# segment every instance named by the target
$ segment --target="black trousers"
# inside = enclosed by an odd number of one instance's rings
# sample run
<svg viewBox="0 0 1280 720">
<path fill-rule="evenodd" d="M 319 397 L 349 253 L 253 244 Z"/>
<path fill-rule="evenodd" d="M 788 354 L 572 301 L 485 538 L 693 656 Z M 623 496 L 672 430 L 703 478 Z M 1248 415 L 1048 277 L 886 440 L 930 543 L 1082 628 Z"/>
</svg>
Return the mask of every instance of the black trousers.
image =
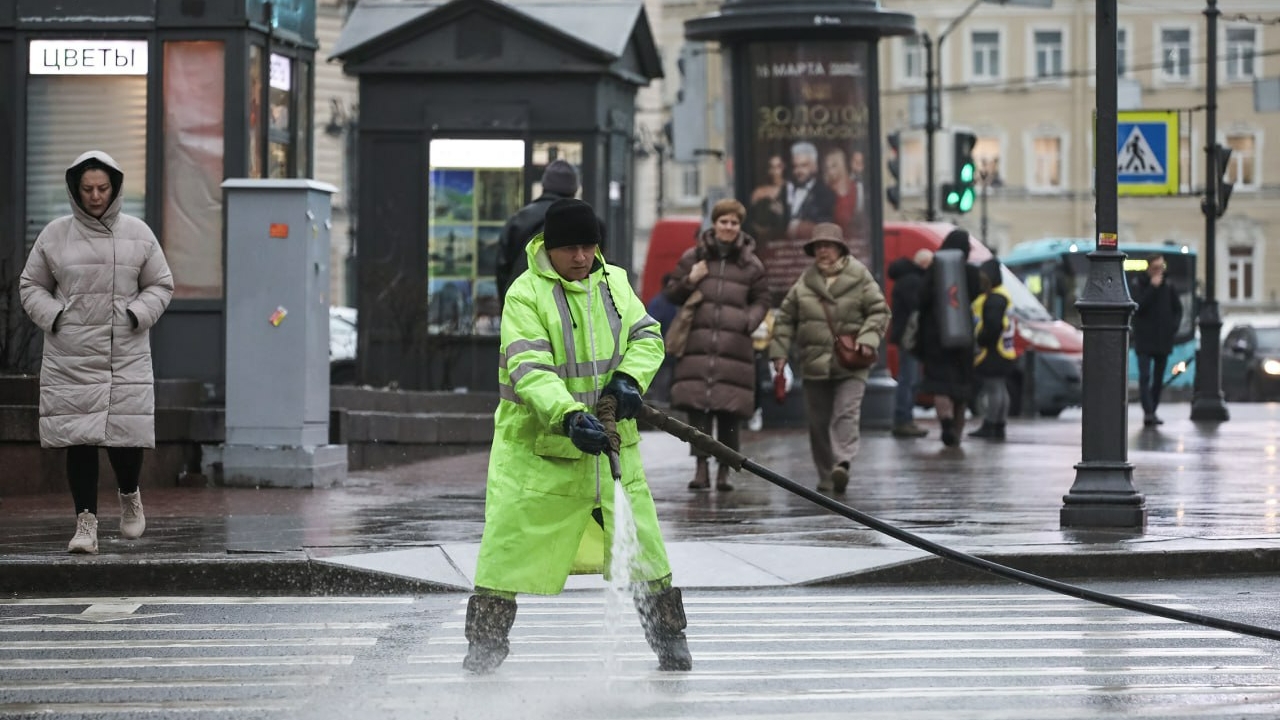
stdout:
<svg viewBox="0 0 1280 720">
<path fill-rule="evenodd" d="M 76 513 L 87 511 L 96 515 L 98 507 L 99 446 L 68 446 L 66 454 L 66 470 Z M 124 494 L 137 492 L 143 459 L 143 448 L 106 447 L 107 455 L 116 478 L 119 491 Z"/>
<path fill-rule="evenodd" d="M 712 435 L 713 421 L 715 428 L 715 436 L 718 441 L 735 451 L 740 450 L 740 435 L 741 419 L 733 413 L 721 412 L 709 412 L 688 410 L 689 424 L 707 435 Z M 691 455 L 704 458 L 709 456 L 695 448 L 691 447 Z"/>
</svg>

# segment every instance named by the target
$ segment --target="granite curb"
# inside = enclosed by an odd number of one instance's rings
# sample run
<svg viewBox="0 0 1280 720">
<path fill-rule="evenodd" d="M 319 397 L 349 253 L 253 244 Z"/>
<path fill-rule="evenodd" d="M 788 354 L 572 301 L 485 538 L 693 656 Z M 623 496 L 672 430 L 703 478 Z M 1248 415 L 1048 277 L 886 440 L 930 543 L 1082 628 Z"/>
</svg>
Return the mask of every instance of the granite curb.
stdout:
<svg viewBox="0 0 1280 720">
<path fill-rule="evenodd" d="M 161 555 L 140 558 L 125 555 L 69 556 L 52 558 L 44 555 L 9 556 L 0 560 L 0 592 L 11 595 L 69 595 L 95 593 L 141 594 L 159 592 L 184 594 L 342 596 L 459 592 L 457 586 L 378 571 L 338 565 L 304 551 L 291 552 Z M 1135 552 L 1131 550 L 1072 551 L 1068 553 L 977 553 L 973 556 L 1024 572 L 1064 582 L 1094 578 L 1151 580 L 1272 574 L 1280 564 L 1280 547 L 1258 548 L 1198 549 Z M 798 587 L 850 587 L 872 585 L 911 585 L 1012 582 L 995 574 L 935 556 L 928 556 L 794 584 Z M 706 589 L 725 590 L 724 586 L 701 588 L 695 579 L 681 583 L 686 590 Z"/>
</svg>

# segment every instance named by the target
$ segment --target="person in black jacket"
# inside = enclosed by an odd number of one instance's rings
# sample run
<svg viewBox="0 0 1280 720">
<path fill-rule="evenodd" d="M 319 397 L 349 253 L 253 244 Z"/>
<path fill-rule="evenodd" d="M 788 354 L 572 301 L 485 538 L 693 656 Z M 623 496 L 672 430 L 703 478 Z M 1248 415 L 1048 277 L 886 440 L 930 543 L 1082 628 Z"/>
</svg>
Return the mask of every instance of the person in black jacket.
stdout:
<svg viewBox="0 0 1280 720">
<path fill-rule="evenodd" d="M 923 365 L 923 379 L 920 390 L 933 395 L 935 410 L 940 424 L 942 442 L 948 447 L 959 447 L 963 436 L 966 407 L 972 396 L 974 381 L 974 353 L 972 344 L 961 347 L 947 347 L 943 345 L 941 325 L 935 296 L 947 292 L 938 276 L 939 264 L 935 261 L 926 272 L 919 298 L 919 334 L 916 355 Z M 967 260 L 971 242 L 969 233 L 961 228 L 948 233 L 939 250 L 959 250 Z M 966 263 L 964 277 L 966 301 L 975 298 L 981 292 L 980 275 L 977 267 Z"/>
<path fill-rule="evenodd" d="M 981 264 L 981 283 L 984 291 L 972 303 L 975 325 L 976 354 L 974 364 L 983 402 L 983 421 L 981 427 L 969 436 L 993 440 L 1004 440 L 1006 436 L 1006 424 L 1010 401 L 1007 383 L 1016 363 L 1015 329 L 1011 315 L 1012 297 L 1003 286 L 1001 262 L 993 258 Z"/>
<path fill-rule="evenodd" d="M 557 200 L 575 197 L 579 189 L 579 176 L 573 165 L 562 159 L 557 159 L 547 165 L 541 181 L 543 194 L 511 217 L 503 228 L 499 241 L 496 271 L 496 282 L 500 301 L 504 301 L 509 288 L 516 278 L 527 269 L 528 263 L 525 250 L 529 240 L 542 229 L 547 210 Z"/>
<path fill-rule="evenodd" d="M 1165 279 L 1165 261 L 1159 254 L 1149 257 L 1146 273 L 1137 277 L 1132 294 L 1138 306 L 1133 317 L 1133 344 L 1138 360 L 1140 397 L 1144 413 L 1144 426 L 1150 427 L 1163 423 L 1156 414 L 1161 394 L 1168 357 L 1172 350 L 1176 333 L 1181 321 L 1183 309 L 1177 290 Z"/>
<path fill-rule="evenodd" d="M 912 258 L 901 257 L 891 263 L 887 272 L 894 284 L 891 293 L 891 305 L 892 313 L 889 341 L 898 346 L 897 382 L 892 433 L 895 437 L 913 438 L 926 436 L 928 432 L 913 421 L 916 387 L 919 380 L 919 364 L 915 357 L 901 345 L 909 314 L 918 308 L 918 299 L 926 271 L 933 259 L 933 252 L 927 249 L 919 249 Z"/>
</svg>

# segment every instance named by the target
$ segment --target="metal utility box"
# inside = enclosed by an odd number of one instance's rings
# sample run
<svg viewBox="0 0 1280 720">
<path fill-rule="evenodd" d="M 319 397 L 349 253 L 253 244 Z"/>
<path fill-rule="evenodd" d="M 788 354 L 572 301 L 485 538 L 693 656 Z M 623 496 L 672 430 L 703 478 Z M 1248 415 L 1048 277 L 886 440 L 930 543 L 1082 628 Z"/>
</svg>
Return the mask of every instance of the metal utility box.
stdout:
<svg viewBox="0 0 1280 720">
<path fill-rule="evenodd" d="M 223 474 L 226 484 L 240 484 L 306 487 L 339 484 L 346 476 L 346 447 L 329 445 L 329 371 L 328 366 L 330 279 L 329 265 L 332 185 L 301 179 L 270 180 L 234 179 L 223 182 L 226 217 L 226 438 L 223 453 Z"/>
</svg>

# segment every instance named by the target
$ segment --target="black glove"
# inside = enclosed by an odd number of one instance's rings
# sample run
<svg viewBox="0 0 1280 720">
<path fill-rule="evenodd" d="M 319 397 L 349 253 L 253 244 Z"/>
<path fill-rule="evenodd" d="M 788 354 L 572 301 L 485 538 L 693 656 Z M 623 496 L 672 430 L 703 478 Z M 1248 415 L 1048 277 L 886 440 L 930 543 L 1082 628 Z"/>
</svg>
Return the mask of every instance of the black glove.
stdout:
<svg viewBox="0 0 1280 720">
<path fill-rule="evenodd" d="M 617 403 L 616 420 L 625 420 L 637 417 L 643 404 L 643 400 L 636 381 L 627 375 L 620 373 L 615 373 L 603 391 L 603 395 L 616 397 Z"/>
<path fill-rule="evenodd" d="M 603 425 L 594 415 L 586 412 L 576 411 L 567 415 L 564 421 L 565 431 L 574 446 L 584 453 L 596 455 L 609 450 L 609 441 Z"/>
</svg>

